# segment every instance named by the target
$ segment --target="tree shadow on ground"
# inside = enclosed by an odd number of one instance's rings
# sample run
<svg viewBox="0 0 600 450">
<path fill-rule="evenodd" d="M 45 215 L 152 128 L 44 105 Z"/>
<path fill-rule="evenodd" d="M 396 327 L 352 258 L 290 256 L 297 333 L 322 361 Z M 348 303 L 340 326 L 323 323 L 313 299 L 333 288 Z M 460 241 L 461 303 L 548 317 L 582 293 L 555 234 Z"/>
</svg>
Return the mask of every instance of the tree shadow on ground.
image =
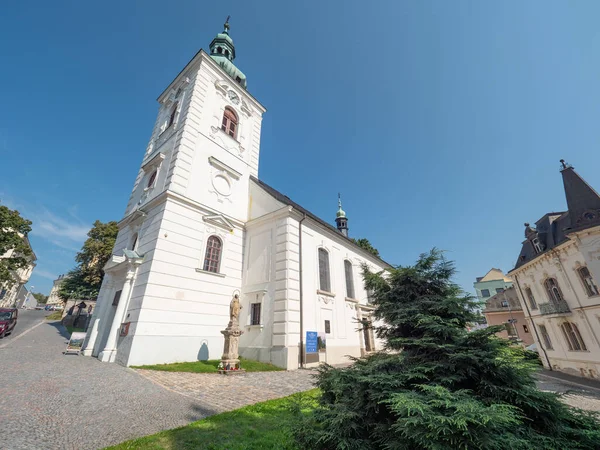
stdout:
<svg viewBox="0 0 600 450">
<path fill-rule="evenodd" d="M 260 403 L 225 413 L 213 415 L 176 429 L 164 431 L 154 435 L 132 441 L 127 442 L 115 447 L 114 450 L 152 449 L 177 450 L 254 450 L 295 450 L 299 449 L 292 435 L 292 425 L 299 418 L 292 405 L 298 402 L 306 406 L 301 409 L 305 413 L 314 406 L 316 391 L 310 391 L 289 397 Z M 211 414 L 203 407 L 194 407 L 194 411 L 200 414 Z"/>
<path fill-rule="evenodd" d="M 47 324 L 55 328 L 57 332 L 58 333 L 64 338 L 68 341 L 69 340 L 71 335 L 70 334 L 62 324 L 60 321 L 51 321 Z"/>
</svg>

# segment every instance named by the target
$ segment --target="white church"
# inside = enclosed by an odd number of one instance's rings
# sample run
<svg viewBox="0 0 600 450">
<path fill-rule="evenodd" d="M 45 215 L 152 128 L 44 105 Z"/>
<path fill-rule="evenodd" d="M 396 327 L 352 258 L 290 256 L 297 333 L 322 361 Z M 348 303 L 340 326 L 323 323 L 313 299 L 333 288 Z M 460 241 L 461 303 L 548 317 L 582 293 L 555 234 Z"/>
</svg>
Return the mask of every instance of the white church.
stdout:
<svg viewBox="0 0 600 450">
<path fill-rule="evenodd" d="M 111 259 L 107 263 L 93 323 L 89 327 L 83 354 L 127 366 L 213 359 L 222 357 L 224 336 L 220 332 L 228 325 L 230 300 L 237 294 L 241 302 L 240 325 L 244 333 L 238 342 L 241 357 L 268 362 L 289 370 L 315 365 L 323 360 L 331 364 L 347 362 L 347 355 L 360 356 L 380 348 L 371 328 L 358 323 L 370 323 L 373 309 L 362 281 L 361 268 L 364 263 L 376 272 L 391 266 L 350 241 L 346 216 L 339 203 L 335 226 L 315 216 L 258 178 L 261 124 L 265 108 L 247 90 L 246 76 L 234 65 L 235 51 L 228 24 L 210 43 L 210 54 L 200 50 L 159 97 L 158 116 L 131 193 Z M 318 345 L 314 345 L 314 332 L 319 336 Z"/>
</svg>

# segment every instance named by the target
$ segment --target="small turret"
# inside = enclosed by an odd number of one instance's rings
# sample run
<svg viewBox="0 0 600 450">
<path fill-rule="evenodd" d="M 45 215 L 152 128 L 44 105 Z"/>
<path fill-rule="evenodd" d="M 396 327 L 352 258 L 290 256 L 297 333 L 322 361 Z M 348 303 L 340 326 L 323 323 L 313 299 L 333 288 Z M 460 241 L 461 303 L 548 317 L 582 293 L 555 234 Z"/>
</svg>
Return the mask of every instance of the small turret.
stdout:
<svg viewBox="0 0 600 450">
<path fill-rule="evenodd" d="M 230 16 L 228 16 L 224 25 L 224 30 L 215 37 L 210 44 L 210 56 L 218 64 L 241 86 L 246 90 L 247 84 L 246 76 L 234 65 L 235 53 L 235 47 L 232 39 L 229 35 L 229 31 L 230 27 L 229 22 Z"/>
<path fill-rule="evenodd" d="M 337 228 L 344 236 L 348 237 L 348 220 L 345 211 L 342 209 L 341 196 L 342 195 L 338 194 L 338 210 L 336 214 L 336 222 Z"/>
</svg>

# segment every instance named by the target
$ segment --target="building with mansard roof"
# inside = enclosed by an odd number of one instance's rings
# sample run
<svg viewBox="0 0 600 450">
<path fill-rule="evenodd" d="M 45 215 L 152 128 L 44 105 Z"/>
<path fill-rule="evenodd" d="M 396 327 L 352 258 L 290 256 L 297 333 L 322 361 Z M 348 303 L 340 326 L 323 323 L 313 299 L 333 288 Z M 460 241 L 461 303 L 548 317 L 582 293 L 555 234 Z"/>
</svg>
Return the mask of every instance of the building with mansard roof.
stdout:
<svg viewBox="0 0 600 450">
<path fill-rule="evenodd" d="M 600 377 L 600 293 L 598 280 L 600 280 L 600 196 L 572 167 L 561 160 L 561 170 L 567 206 L 567 211 L 547 213 L 536 222 L 535 226 L 525 223 L 524 239 L 515 267 L 508 274 L 514 280 L 517 293 L 537 345 L 545 367 L 586 377 L 596 378 Z"/>
<path fill-rule="evenodd" d="M 84 345 L 83 354 L 127 366 L 221 358 L 224 339 L 221 332 L 228 325 L 230 300 L 237 295 L 241 302 L 239 351 L 242 357 L 273 363 L 289 370 L 323 361 L 340 363 L 374 350 L 380 345 L 369 326 L 373 309 L 361 278 L 361 268 L 365 265 L 377 272 L 391 266 L 348 239 L 348 218 L 339 201 L 334 227 L 259 179 L 260 132 L 265 107 L 249 93 L 247 77 L 234 65 L 235 49 L 228 23 L 209 45 L 209 53 L 200 50 L 158 98 L 159 110 L 150 141 L 144 154 L 118 234 L 112 256 L 107 264 L 95 314 Z M 308 333 L 320 335 L 319 351 L 305 345 Z"/>
</svg>

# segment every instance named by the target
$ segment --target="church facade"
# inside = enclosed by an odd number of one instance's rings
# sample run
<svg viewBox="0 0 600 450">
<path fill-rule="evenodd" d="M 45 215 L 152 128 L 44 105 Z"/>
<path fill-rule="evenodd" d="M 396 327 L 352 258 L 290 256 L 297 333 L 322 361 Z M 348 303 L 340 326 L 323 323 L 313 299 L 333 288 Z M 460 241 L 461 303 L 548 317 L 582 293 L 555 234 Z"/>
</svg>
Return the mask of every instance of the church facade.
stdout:
<svg viewBox="0 0 600 450">
<path fill-rule="evenodd" d="M 369 326 L 373 309 L 361 275 L 363 265 L 378 272 L 390 266 L 347 238 L 348 222 L 340 202 L 335 227 L 322 220 L 258 178 L 261 123 L 265 108 L 248 92 L 246 76 L 234 65 L 235 51 L 228 23 L 210 44 L 210 54 L 200 50 L 160 96 L 158 116 L 119 229 L 113 255 L 105 267 L 105 275 L 93 319 L 84 346 L 83 354 L 127 366 L 220 358 L 223 351 L 223 329 L 228 325 L 230 300 L 237 294 L 241 302 L 239 355 L 293 369 L 325 361 L 333 364 L 347 361 L 347 355 L 358 356 L 376 350 L 380 345 Z M 306 345 L 306 333 L 319 335 L 318 350 Z"/>
</svg>

